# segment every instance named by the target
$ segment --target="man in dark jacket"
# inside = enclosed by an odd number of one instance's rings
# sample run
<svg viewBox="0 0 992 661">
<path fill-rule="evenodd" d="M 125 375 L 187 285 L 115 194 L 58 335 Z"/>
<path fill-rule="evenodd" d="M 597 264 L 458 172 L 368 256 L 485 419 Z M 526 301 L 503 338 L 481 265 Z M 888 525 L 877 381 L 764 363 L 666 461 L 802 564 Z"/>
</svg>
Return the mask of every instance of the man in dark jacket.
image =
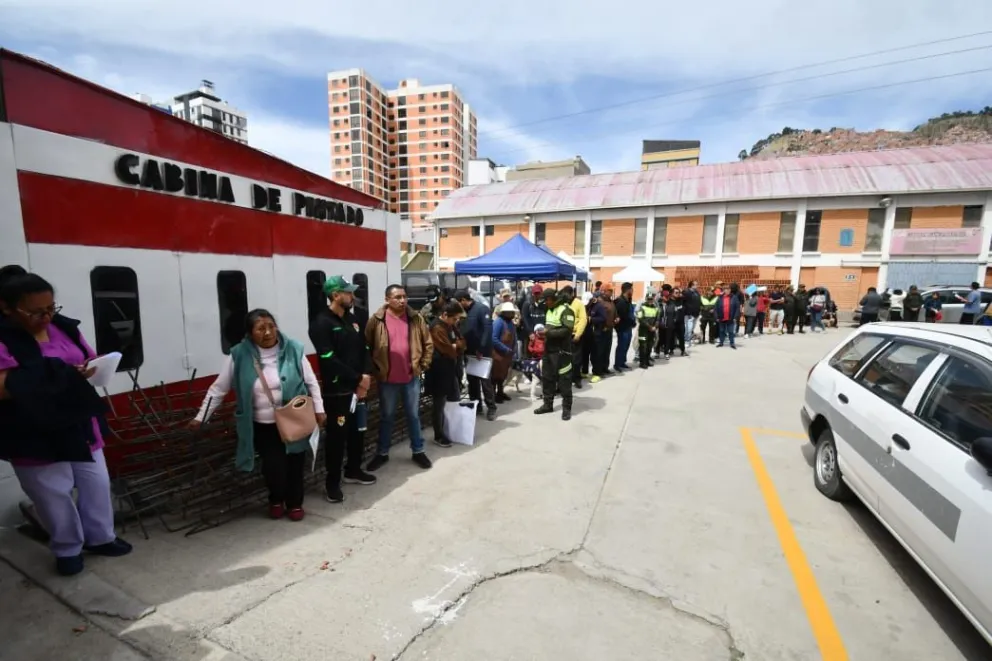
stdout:
<svg viewBox="0 0 992 661">
<path fill-rule="evenodd" d="M 309 328 L 309 336 L 316 350 L 327 422 L 324 435 L 326 475 L 325 482 L 325 495 L 328 501 L 338 503 L 345 499 L 340 487 L 342 479 L 342 463 L 347 449 L 347 463 L 344 473 L 345 483 L 369 485 L 376 483 L 376 477 L 360 469 L 364 450 L 364 432 L 360 427 L 360 421 L 351 407 L 352 398 L 357 395 L 363 401 L 370 386 L 373 367 L 359 320 L 351 311 L 357 287 L 341 276 L 332 276 L 324 282 L 323 290 L 329 301 L 328 307 L 315 316 Z"/>
<path fill-rule="evenodd" d="M 804 333 L 804 326 L 806 325 L 807 311 L 809 307 L 809 300 L 810 296 L 804 284 L 800 284 L 795 295 L 796 298 L 798 333 Z"/>
<path fill-rule="evenodd" d="M 698 282 L 694 280 L 689 282 L 688 287 L 682 292 L 685 334 L 684 340 L 685 352 L 689 353 L 691 350 L 693 338 L 697 323 L 701 314 L 702 303 L 701 296 L 698 290 Z"/>
<path fill-rule="evenodd" d="M 633 284 L 629 282 L 624 282 L 621 287 L 621 296 L 615 300 L 616 316 L 616 324 L 617 344 L 614 357 L 614 369 L 618 372 L 629 369 L 627 362 L 627 356 L 632 340 L 633 330 L 636 324 L 634 313 L 634 306 L 632 302 Z"/>
<path fill-rule="evenodd" d="M 525 335 L 522 339 L 526 342 L 533 339 L 534 330 L 537 325 L 544 325 L 546 311 L 541 297 L 542 293 L 542 285 L 536 284 L 531 287 L 530 295 L 525 300 L 520 308 L 520 321 Z"/>
<path fill-rule="evenodd" d="M 455 294 L 455 298 L 466 312 L 466 317 L 462 324 L 461 334 L 466 343 L 465 357 L 492 358 L 492 320 L 489 308 L 485 305 L 474 300 L 470 292 L 466 290 L 460 290 Z M 494 388 L 491 379 L 468 375 L 469 398 L 479 403 L 479 413 L 484 403 L 488 420 L 495 420 L 496 406 Z"/>
<path fill-rule="evenodd" d="M 719 340 L 717 347 L 722 347 L 728 337 L 731 348 L 736 349 L 734 335 L 736 320 L 741 315 L 741 307 L 739 297 L 740 290 L 737 283 L 732 283 L 728 290 L 724 290 L 718 299 L 714 311 L 718 326 Z"/>
<path fill-rule="evenodd" d="M 914 322 L 919 322 L 919 314 L 924 302 L 923 298 L 916 285 L 912 285 L 904 300 L 903 305 L 904 310 L 903 317 L 905 321 Z"/>
<path fill-rule="evenodd" d="M 882 298 L 878 293 L 876 287 L 869 287 L 867 294 L 860 300 L 861 312 L 859 326 L 869 323 L 877 322 L 879 318 L 879 313 L 882 306 Z"/>
</svg>

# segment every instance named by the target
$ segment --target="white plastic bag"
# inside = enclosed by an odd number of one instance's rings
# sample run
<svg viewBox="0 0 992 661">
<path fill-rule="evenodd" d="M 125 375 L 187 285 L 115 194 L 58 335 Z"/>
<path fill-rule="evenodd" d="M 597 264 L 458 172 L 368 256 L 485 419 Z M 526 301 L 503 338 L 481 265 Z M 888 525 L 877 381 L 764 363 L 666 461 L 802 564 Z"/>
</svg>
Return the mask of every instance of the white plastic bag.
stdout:
<svg viewBox="0 0 992 661">
<path fill-rule="evenodd" d="M 478 402 L 473 399 L 459 402 L 445 402 L 443 418 L 445 435 L 452 442 L 469 446 L 474 445 L 474 434 L 477 416 L 476 409 Z"/>
</svg>

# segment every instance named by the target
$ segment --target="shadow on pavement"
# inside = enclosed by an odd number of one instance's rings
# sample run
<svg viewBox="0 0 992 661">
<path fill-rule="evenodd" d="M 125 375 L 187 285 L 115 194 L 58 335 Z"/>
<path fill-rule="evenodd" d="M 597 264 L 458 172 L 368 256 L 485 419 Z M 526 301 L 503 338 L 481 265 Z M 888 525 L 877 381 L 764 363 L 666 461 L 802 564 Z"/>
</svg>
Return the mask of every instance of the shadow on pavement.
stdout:
<svg viewBox="0 0 992 661">
<path fill-rule="evenodd" d="M 992 649 L 973 626 L 937 585 L 878 520 L 860 501 L 844 504 L 845 509 L 884 557 L 961 653 L 969 661 L 983 661 L 992 657 Z"/>
</svg>

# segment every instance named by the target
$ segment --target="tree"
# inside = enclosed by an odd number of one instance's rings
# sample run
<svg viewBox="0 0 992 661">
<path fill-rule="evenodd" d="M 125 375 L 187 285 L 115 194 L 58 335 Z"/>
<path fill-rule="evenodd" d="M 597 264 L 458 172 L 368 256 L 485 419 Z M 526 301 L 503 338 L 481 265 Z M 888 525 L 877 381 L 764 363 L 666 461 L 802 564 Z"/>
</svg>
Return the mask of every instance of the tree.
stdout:
<svg viewBox="0 0 992 661">
<path fill-rule="evenodd" d="M 742 161 L 748 158 L 748 154 L 747 150 L 742 149 L 739 153 L 737 158 L 741 161 Z"/>
</svg>

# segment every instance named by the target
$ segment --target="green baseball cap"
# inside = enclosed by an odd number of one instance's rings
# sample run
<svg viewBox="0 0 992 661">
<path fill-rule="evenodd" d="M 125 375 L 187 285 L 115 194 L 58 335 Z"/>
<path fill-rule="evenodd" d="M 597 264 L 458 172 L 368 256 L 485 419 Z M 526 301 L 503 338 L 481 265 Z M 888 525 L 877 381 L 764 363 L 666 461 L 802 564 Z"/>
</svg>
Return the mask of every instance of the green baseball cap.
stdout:
<svg viewBox="0 0 992 661">
<path fill-rule="evenodd" d="M 338 292 L 343 292 L 354 293 L 359 287 L 349 282 L 342 276 L 330 276 L 325 282 L 323 286 L 323 292 L 328 296 Z"/>
</svg>

